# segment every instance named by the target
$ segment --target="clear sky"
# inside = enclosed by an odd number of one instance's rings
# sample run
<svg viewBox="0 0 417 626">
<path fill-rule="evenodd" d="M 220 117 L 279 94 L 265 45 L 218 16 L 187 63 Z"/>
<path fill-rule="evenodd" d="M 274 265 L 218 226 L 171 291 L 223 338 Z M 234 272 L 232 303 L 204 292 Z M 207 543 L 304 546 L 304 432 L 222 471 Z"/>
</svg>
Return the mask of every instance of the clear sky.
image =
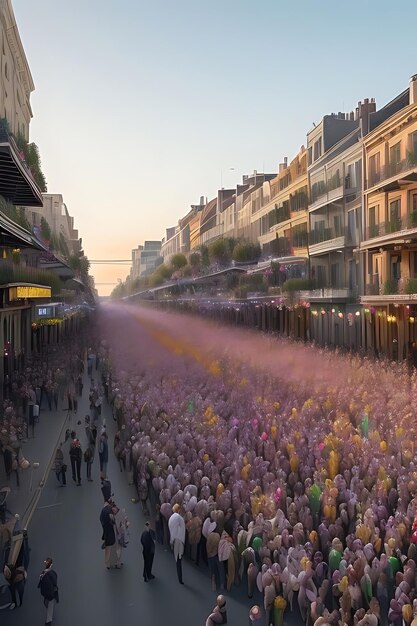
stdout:
<svg viewBox="0 0 417 626">
<path fill-rule="evenodd" d="M 375 97 L 379 108 L 407 87 L 410 75 L 417 73 L 416 0 L 352 0 L 348 3 L 323 0 L 112 0 L 13 0 L 15 15 L 36 88 L 31 101 L 34 114 L 30 138 L 38 144 L 49 192 L 62 194 L 83 240 L 84 250 L 90 259 L 131 258 L 131 249 L 146 239 L 162 239 L 166 227 L 175 225 L 201 195 L 213 197 L 219 186 L 234 187 L 243 174 L 259 171 L 275 172 L 284 155 L 291 159 L 305 141 L 306 132 L 326 113 L 353 110 L 361 98 Z M 91 267 L 97 283 L 113 282 L 126 277 L 129 267 Z M 98 285 L 101 294 L 110 293 L 112 286 Z"/>
</svg>

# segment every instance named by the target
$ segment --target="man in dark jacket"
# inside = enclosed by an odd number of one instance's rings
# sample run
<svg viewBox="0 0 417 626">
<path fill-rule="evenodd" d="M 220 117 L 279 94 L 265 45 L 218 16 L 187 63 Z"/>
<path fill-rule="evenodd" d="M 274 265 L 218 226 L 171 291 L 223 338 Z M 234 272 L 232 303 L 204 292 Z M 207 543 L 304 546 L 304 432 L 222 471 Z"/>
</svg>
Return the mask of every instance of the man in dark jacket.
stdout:
<svg viewBox="0 0 417 626">
<path fill-rule="evenodd" d="M 52 626 L 53 615 L 55 603 L 59 602 L 57 579 L 57 574 L 52 568 L 52 558 L 48 557 L 44 562 L 44 569 L 40 576 L 38 586 L 40 590 L 41 594 L 44 599 L 44 603 L 47 609 L 46 622 L 45 626 Z"/>
<path fill-rule="evenodd" d="M 102 477 L 101 482 L 101 489 L 104 500 L 104 502 L 106 502 L 110 499 L 112 495 L 111 486 L 111 481 L 107 478 L 103 479 Z"/>
<path fill-rule="evenodd" d="M 70 450 L 70 457 L 72 472 L 72 478 L 75 483 L 77 480 L 77 486 L 81 486 L 81 472 L 82 454 L 81 445 L 79 439 L 73 439 L 71 443 Z"/>
<path fill-rule="evenodd" d="M 154 558 L 155 550 L 155 541 L 154 532 L 151 530 L 149 522 L 146 522 L 144 531 L 141 536 L 141 542 L 143 550 L 143 557 L 144 561 L 143 576 L 145 582 L 154 579 L 155 577 L 152 573 L 152 567 Z"/>
<path fill-rule="evenodd" d="M 100 515 L 100 520 L 103 530 L 102 539 L 105 552 L 105 564 L 108 570 L 112 565 L 112 553 L 115 549 L 116 540 L 114 512 L 115 507 L 112 501 L 106 501 Z"/>
</svg>

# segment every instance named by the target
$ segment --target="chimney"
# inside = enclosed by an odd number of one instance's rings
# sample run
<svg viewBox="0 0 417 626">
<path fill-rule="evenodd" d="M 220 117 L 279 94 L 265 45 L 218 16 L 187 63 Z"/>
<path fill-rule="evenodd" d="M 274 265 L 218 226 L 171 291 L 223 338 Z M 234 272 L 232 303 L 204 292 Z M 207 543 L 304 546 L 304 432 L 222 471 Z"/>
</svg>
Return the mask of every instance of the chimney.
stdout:
<svg viewBox="0 0 417 626">
<path fill-rule="evenodd" d="M 200 204 L 199 202 L 200 206 L 201 206 L 205 204 L 204 199 L 204 198 L 202 195 L 200 198 Z"/>
<path fill-rule="evenodd" d="M 362 120 L 362 129 L 363 135 L 367 134 L 369 130 L 369 114 L 376 112 L 376 103 L 373 97 L 370 102 L 369 98 L 367 98 L 362 102 L 358 102 L 357 115 L 357 119 Z"/>
<path fill-rule="evenodd" d="M 409 104 L 417 104 L 417 75 L 413 75 L 410 79 L 409 84 Z"/>
<path fill-rule="evenodd" d="M 288 164 L 288 157 L 284 157 L 284 169 L 287 168 Z"/>
</svg>

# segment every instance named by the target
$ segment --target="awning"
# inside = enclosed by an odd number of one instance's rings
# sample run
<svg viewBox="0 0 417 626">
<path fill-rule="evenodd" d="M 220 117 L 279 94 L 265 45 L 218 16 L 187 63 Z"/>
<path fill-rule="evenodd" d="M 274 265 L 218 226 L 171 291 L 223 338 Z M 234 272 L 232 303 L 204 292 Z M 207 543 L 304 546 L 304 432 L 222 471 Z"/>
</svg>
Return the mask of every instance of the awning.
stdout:
<svg viewBox="0 0 417 626">
<path fill-rule="evenodd" d="M 14 205 L 23 206 L 43 206 L 43 200 L 41 191 L 32 176 L 26 165 L 20 158 L 19 153 L 12 138 L 7 136 L 5 133 L 1 133 L 0 144 L 0 194 Z"/>
<path fill-rule="evenodd" d="M 25 247 L 44 251 L 45 249 L 44 245 L 32 234 L 14 222 L 3 213 L 0 210 L 0 245 L 6 247 Z"/>
</svg>

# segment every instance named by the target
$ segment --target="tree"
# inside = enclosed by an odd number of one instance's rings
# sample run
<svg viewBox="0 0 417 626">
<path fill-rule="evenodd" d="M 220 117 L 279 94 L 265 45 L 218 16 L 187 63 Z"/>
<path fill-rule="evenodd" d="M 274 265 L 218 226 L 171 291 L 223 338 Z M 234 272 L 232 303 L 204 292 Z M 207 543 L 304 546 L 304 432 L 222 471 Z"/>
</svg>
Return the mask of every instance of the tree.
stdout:
<svg viewBox="0 0 417 626">
<path fill-rule="evenodd" d="M 166 264 L 162 264 L 157 268 L 149 278 L 149 283 L 151 287 L 155 287 L 163 284 L 166 280 L 170 278 L 172 274 L 170 268 Z"/>
<path fill-rule="evenodd" d="M 171 259 L 171 266 L 173 270 L 173 271 L 177 271 L 186 266 L 187 264 L 187 259 L 184 254 L 180 253 L 176 253 Z"/>
<path fill-rule="evenodd" d="M 208 252 L 211 263 L 216 263 L 220 266 L 225 266 L 229 264 L 231 260 L 231 253 L 228 241 L 224 239 L 217 239 L 208 246 Z"/>
<path fill-rule="evenodd" d="M 249 261 L 257 262 L 261 254 L 261 250 L 259 244 L 254 244 L 250 242 L 240 241 L 235 246 L 233 250 L 232 257 L 234 261 L 239 262 L 251 262 Z"/>
<path fill-rule="evenodd" d="M 52 240 L 52 233 L 49 224 L 46 219 L 42 216 L 41 219 L 40 227 L 42 239 L 47 243 L 49 244 Z"/>
<path fill-rule="evenodd" d="M 204 268 L 208 268 L 210 264 L 208 246 L 202 244 L 200 247 L 201 262 L 201 266 Z"/>
</svg>

